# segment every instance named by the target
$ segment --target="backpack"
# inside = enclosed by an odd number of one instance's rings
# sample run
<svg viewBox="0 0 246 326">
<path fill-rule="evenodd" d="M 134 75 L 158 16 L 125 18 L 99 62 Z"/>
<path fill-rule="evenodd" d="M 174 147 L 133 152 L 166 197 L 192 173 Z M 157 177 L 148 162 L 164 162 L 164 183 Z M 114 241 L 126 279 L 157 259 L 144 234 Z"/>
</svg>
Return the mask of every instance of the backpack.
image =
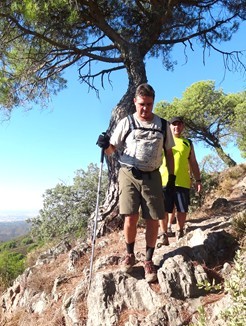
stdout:
<svg viewBox="0 0 246 326">
<path fill-rule="evenodd" d="M 121 142 L 123 146 L 119 161 L 121 165 L 132 166 L 141 171 L 148 172 L 154 171 L 160 167 L 162 160 L 162 150 L 164 146 L 166 130 L 166 121 L 162 118 L 161 128 L 158 126 L 152 126 L 152 128 L 144 127 L 140 126 L 135 120 L 133 115 L 127 116 L 129 124 L 129 129 L 125 133 Z"/>
<path fill-rule="evenodd" d="M 133 114 L 127 116 L 129 123 L 130 127 L 128 131 L 126 133 L 123 139 L 123 143 L 131 132 L 136 129 L 144 130 L 153 131 L 161 132 L 163 135 L 163 148 L 165 143 L 166 129 L 166 120 L 160 117 L 162 126 L 161 129 L 162 130 L 152 128 L 148 128 L 140 127 L 136 126 L 135 119 L 134 121 Z"/>
</svg>

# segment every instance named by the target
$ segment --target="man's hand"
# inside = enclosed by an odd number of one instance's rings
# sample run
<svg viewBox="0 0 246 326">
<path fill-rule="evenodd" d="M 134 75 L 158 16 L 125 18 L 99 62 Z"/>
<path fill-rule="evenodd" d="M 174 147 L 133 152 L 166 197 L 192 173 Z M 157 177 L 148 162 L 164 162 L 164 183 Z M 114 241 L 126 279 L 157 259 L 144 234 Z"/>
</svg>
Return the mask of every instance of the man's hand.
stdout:
<svg viewBox="0 0 246 326">
<path fill-rule="evenodd" d="M 171 195 L 170 196 L 175 194 L 175 184 L 176 176 L 172 174 L 169 174 L 168 179 L 168 181 L 166 187 L 166 191 L 167 195 Z"/>
<path fill-rule="evenodd" d="M 110 143 L 110 141 L 109 143 L 110 137 L 106 134 L 108 133 L 104 132 L 103 133 L 99 135 L 98 139 L 96 144 L 101 148 L 105 150 L 109 147 Z"/>
</svg>

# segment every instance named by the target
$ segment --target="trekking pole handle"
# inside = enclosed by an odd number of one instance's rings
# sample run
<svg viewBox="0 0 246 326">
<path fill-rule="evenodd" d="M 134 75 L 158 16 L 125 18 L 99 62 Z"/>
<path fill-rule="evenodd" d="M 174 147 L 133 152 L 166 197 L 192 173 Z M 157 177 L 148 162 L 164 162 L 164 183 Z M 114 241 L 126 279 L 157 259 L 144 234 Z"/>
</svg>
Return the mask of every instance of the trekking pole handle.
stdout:
<svg viewBox="0 0 246 326">
<path fill-rule="evenodd" d="M 104 150 L 102 147 L 101 152 L 100 164 L 101 163 L 103 163 L 104 159 Z"/>
</svg>

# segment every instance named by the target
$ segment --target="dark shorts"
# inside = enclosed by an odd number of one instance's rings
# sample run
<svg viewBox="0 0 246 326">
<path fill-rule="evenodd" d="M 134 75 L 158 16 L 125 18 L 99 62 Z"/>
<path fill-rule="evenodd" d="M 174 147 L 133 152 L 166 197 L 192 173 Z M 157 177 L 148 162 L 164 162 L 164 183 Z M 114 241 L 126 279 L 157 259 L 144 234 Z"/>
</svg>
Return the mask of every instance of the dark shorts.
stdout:
<svg viewBox="0 0 246 326">
<path fill-rule="evenodd" d="M 174 195 L 173 196 L 167 195 L 165 187 L 163 188 L 164 198 L 165 208 L 166 212 L 171 213 L 173 212 L 174 207 L 176 207 L 178 213 L 179 212 L 188 213 L 188 208 L 190 204 L 190 189 L 182 187 L 178 187 L 178 186 L 174 188 L 176 190 Z"/>
<path fill-rule="evenodd" d="M 119 171 L 119 202 L 120 214 L 125 215 L 131 215 L 139 213 L 140 206 L 142 211 L 142 217 L 145 219 L 155 219 L 153 220 L 163 219 L 165 214 L 164 205 L 164 201 L 160 173 L 158 169 L 152 172 L 145 173 L 141 176 L 139 176 L 130 169 L 125 167 L 121 167 Z"/>
</svg>

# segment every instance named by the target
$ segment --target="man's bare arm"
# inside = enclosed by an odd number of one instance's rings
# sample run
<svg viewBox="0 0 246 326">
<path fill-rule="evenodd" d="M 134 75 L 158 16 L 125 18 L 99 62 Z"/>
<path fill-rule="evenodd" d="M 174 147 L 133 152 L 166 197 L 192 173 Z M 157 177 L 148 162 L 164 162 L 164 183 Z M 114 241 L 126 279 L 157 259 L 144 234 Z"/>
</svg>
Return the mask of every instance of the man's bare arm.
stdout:
<svg viewBox="0 0 246 326">
<path fill-rule="evenodd" d="M 196 181 L 196 189 L 199 193 L 202 189 L 201 182 L 201 176 L 199 167 L 195 154 L 194 148 L 192 145 L 191 150 L 189 160 L 190 169 Z"/>
</svg>

